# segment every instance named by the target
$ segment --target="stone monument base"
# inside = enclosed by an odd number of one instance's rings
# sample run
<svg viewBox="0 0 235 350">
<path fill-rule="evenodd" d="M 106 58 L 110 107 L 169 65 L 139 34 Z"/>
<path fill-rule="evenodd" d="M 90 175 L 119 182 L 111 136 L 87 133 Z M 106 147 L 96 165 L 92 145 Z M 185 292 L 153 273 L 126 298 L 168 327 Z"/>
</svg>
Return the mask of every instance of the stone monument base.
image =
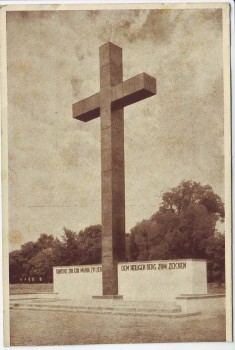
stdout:
<svg viewBox="0 0 235 350">
<path fill-rule="evenodd" d="M 80 300 L 105 299 L 109 300 L 122 299 L 126 301 L 172 301 L 178 296 L 182 294 L 199 294 L 203 295 L 207 294 L 207 273 L 205 260 L 185 259 L 178 259 L 174 260 L 168 260 L 141 262 L 127 262 L 118 264 L 118 295 L 107 295 L 103 296 L 102 279 L 102 265 L 93 265 L 54 267 L 54 292 L 59 294 L 59 298 L 64 299 L 76 299 Z"/>
<path fill-rule="evenodd" d="M 192 294 L 184 295 L 182 294 L 175 298 L 175 299 L 178 305 L 182 306 L 181 307 L 182 312 L 186 313 L 199 312 L 204 312 L 208 314 L 222 314 L 225 312 L 226 304 L 226 298 L 225 294 Z"/>
</svg>

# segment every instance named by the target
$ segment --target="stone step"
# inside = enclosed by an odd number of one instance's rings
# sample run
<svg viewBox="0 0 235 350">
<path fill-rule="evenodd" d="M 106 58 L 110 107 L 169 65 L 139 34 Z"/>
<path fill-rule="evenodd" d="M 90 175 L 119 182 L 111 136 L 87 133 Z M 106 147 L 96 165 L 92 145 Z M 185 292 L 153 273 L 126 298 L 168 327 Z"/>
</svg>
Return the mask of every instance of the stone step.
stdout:
<svg viewBox="0 0 235 350">
<path fill-rule="evenodd" d="M 176 306 L 173 308 L 148 308 L 120 306 L 115 306 L 111 307 L 107 306 L 96 306 L 74 305 L 64 305 L 56 304 L 34 303 L 22 303 L 16 302 L 18 303 L 11 303 L 11 306 L 16 307 L 31 307 L 56 309 L 64 309 L 64 308 L 68 309 L 83 310 L 104 311 L 116 312 L 116 311 L 137 312 L 153 313 L 158 312 L 178 312 L 182 311 L 180 306 Z"/>
<path fill-rule="evenodd" d="M 10 297 L 10 302 L 23 303 L 34 303 L 52 304 L 50 303 L 61 305 L 66 305 L 97 308 L 95 307 L 108 308 L 122 308 L 148 310 L 148 309 L 169 310 L 175 309 L 179 307 L 176 302 L 156 301 L 143 301 L 121 300 L 98 300 L 100 299 L 94 300 L 93 299 L 87 300 L 82 300 L 62 299 L 54 298 L 56 299 L 28 298 L 27 299 L 19 297 L 13 300 Z"/>
<path fill-rule="evenodd" d="M 97 301 L 92 300 L 72 301 L 69 299 L 60 299 L 60 303 L 73 303 L 76 305 L 80 305 L 88 307 L 120 307 L 124 308 L 125 307 L 137 309 L 136 308 L 154 309 L 152 308 L 163 309 L 170 309 L 174 308 L 178 306 L 176 302 L 153 301 L 138 301 L 124 300 L 116 301 L 118 300 L 113 301 L 109 300 L 95 300 Z"/>
<path fill-rule="evenodd" d="M 80 305 L 74 305 L 43 303 L 38 303 L 30 302 L 32 303 L 21 302 L 23 303 L 15 302 L 10 302 L 10 309 L 32 310 L 51 311 L 59 311 L 76 312 L 98 314 L 111 314 L 115 315 L 138 316 L 173 317 L 184 317 L 197 315 L 198 313 L 181 313 L 181 307 L 177 306 L 169 310 L 165 309 L 155 308 L 139 308 L 115 306 L 115 307 L 88 306 Z"/>
<path fill-rule="evenodd" d="M 155 312 L 151 313 L 141 312 L 140 311 L 136 312 L 128 312 L 125 310 L 120 311 L 114 310 L 99 310 L 89 309 L 83 310 L 76 308 L 72 308 L 64 307 L 58 308 L 46 307 L 46 308 L 42 306 L 39 307 L 35 306 L 26 306 L 28 305 L 15 306 L 11 305 L 11 309 L 29 310 L 46 311 L 56 311 L 75 312 L 79 312 L 93 314 L 107 314 L 129 316 L 135 316 L 156 317 L 160 317 L 177 318 L 193 316 L 199 315 L 201 313 L 195 312 L 191 313 L 173 312 L 167 313 L 169 312 Z"/>
</svg>

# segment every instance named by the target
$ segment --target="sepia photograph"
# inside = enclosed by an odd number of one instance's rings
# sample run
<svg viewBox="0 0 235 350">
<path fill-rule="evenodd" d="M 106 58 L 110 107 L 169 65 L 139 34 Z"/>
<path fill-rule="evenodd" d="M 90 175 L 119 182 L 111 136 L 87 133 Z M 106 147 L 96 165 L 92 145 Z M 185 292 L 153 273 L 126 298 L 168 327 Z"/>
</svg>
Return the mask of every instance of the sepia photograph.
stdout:
<svg viewBox="0 0 235 350">
<path fill-rule="evenodd" d="M 102 344 L 232 342 L 231 162 L 230 59 L 230 3 L 169 4 L 28 5 L 6 6 L 1 8 L 2 142 L 4 345 L 23 346 Z"/>
</svg>

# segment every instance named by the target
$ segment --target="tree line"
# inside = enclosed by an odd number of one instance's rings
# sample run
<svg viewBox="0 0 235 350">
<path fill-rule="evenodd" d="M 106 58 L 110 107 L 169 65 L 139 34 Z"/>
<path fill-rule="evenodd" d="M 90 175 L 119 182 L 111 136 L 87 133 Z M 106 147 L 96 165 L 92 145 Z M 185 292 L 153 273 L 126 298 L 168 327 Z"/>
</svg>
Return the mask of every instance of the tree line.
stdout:
<svg viewBox="0 0 235 350">
<path fill-rule="evenodd" d="M 220 197 L 214 193 L 212 189 L 209 185 L 203 186 L 199 183 L 188 181 L 182 181 L 178 186 L 163 194 L 162 201 L 159 210 L 148 219 L 144 220 L 137 224 L 131 229 L 130 240 L 130 257 L 133 261 L 137 260 L 142 261 L 150 260 L 173 259 L 207 259 L 208 282 L 217 281 L 220 283 L 224 281 L 225 269 L 225 240 L 224 233 L 219 232 L 216 228 L 218 222 L 224 222 L 224 206 Z"/>
<path fill-rule="evenodd" d="M 10 283 L 29 282 L 52 282 L 53 276 L 53 266 L 61 266 L 94 264 L 101 263 L 101 225 L 93 225 L 77 233 L 69 229 L 65 228 L 60 240 L 50 235 L 42 233 L 36 242 L 28 242 L 22 245 L 21 249 L 11 252 L 9 258 L 9 269 Z"/>
<path fill-rule="evenodd" d="M 126 261 L 143 261 L 173 259 L 185 259 L 190 258 L 207 260 L 208 281 L 217 281 L 221 284 L 224 280 L 225 268 L 225 239 L 224 234 L 219 232 L 216 228 L 218 222 L 224 222 L 224 206 L 220 197 L 214 193 L 209 185 L 203 186 L 199 183 L 191 181 L 182 181 L 178 186 L 163 194 L 161 204 L 158 211 L 149 218 L 137 223 L 126 236 Z M 101 263 L 102 230 L 101 225 L 92 225 L 77 233 L 65 227 L 60 239 L 45 233 L 40 236 L 36 242 L 28 242 L 22 245 L 21 249 L 11 252 L 9 258 L 9 267 L 10 283 L 29 282 L 52 282 L 53 276 L 53 266 L 61 266 L 95 264 Z"/>
</svg>

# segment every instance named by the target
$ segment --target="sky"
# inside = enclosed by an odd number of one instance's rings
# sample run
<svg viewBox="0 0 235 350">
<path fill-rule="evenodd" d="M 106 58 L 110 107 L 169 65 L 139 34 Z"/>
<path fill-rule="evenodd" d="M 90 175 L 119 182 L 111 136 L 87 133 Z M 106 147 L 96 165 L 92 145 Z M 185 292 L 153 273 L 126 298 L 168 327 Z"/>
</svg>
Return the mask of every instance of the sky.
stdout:
<svg viewBox="0 0 235 350">
<path fill-rule="evenodd" d="M 125 108 L 125 142 L 126 232 L 143 219 L 148 218 L 158 210 L 163 193 L 178 185 L 183 180 L 191 180 L 210 185 L 224 202 L 223 58 L 222 13 L 220 9 L 162 10 L 45 11 L 7 12 L 7 39 L 9 171 L 9 234 L 10 250 L 17 249 L 27 241 L 35 241 L 42 232 L 59 237 L 63 234 L 63 227 L 67 227 L 77 232 L 92 224 L 101 224 L 101 191 L 100 118 L 85 123 L 72 119 L 72 104 L 99 91 L 99 47 L 109 41 L 122 47 L 124 80 L 144 72 L 157 78 L 157 95 Z"/>
</svg>

